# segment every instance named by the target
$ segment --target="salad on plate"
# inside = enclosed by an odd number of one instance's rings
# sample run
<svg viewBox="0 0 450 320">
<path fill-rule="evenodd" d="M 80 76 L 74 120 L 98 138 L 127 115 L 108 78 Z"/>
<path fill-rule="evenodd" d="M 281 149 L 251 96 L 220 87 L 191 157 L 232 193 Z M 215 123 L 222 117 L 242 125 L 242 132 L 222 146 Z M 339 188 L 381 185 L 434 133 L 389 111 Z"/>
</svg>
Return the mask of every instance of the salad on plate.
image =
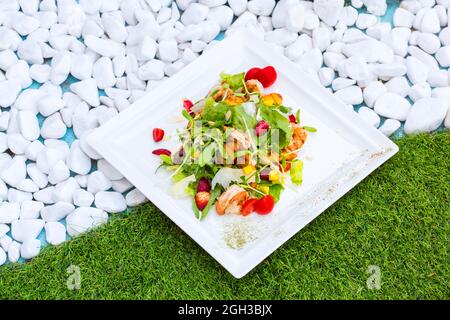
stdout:
<svg viewBox="0 0 450 320">
<path fill-rule="evenodd" d="M 158 169 L 162 167 L 170 172 L 173 184 L 170 189 L 171 194 L 176 198 L 191 196 L 195 216 L 200 220 L 205 218 L 211 208 L 215 207 L 217 215 L 234 214 L 245 216 L 255 213 L 265 215 L 270 213 L 281 196 L 288 178 L 295 185 L 302 185 L 303 162 L 298 157 L 298 153 L 306 141 L 309 132 L 316 132 L 314 128 L 301 125 L 299 109 L 294 114 L 291 108 L 283 104 L 283 96 L 279 93 L 265 90 L 275 83 L 277 76 L 276 70 L 271 66 L 262 68 L 252 68 L 246 72 L 234 74 L 221 73 L 219 82 L 208 93 L 205 97 L 195 102 L 187 99 L 183 100 L 182 115 L 186 122 L 186 126 L 174 135 L 179 145 L 173 150 L 162 148 L 153 150 L 153 154 L 160 157 L 161 164 Z M 153 128 L 153 141 L 163 144 L 165 132 L 162 128 Z"/>
</svg>

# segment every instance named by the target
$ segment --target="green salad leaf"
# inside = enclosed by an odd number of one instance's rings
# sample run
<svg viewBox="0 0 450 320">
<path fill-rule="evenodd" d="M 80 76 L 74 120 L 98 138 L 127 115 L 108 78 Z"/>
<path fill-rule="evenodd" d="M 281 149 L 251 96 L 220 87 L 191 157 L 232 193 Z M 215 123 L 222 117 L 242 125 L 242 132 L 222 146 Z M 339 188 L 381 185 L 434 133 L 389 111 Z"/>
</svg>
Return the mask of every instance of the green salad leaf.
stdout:
<svg viewBox="0 0 450 320">
<path fill-rule="evenodd" d="M 230 108 L 232 112 L 231 123 L 232 128 L 243 130 L 241 131 L 246 132 L 247 129 L 251 130 L 256 126 L 257 122 L 257 120 L 246 112 L 244 106 L 242 105 L 238 105 Z"/>
<path fill-rule="evenodd" d="M 279 130 L 279 148 L 281 149 L 285 147 L 289 144 L 292 135 L 292 131 L 289 120 L 275 108 L 260 104 L 258 105 L 260 112 L 261 116 L 270 126 L 271 132 L 274 128 Z"/>
<path fill-rule="evenodd" d="M 209 127 L 218 128 L 222 128 L 227 122 L 226 118 L 226 114 L 229 109 L 229 107 L 223 102 L 217 102 L 219 103 L 209 104 L 205 104 L 205 108 L 202 110 L 201 119 L 206 122 L 207 122 Z"/>
<path fill-rule="evenodd" d="M 269 194 L 274 198 L 275 202 L 278 202 L 280 198 L 282 190 L 284 189 L 282 185 L 280 184 L 271 184 L 269 188 Z"/>
</svg>

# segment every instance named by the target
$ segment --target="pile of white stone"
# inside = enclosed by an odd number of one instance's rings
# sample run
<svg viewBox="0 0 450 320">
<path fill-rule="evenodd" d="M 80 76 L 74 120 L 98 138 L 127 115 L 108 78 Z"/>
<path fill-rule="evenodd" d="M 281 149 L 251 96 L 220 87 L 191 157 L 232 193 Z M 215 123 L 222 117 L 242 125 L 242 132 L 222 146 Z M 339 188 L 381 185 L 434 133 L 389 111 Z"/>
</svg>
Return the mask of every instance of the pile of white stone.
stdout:
<svg viewBox="0 0 450 320">
<path fill-rule="evenodd" d="M 7 261 L 15 262 L 20 258 L 29 259 L 39 254 L 41 243 L 37 238 L 44 228 L 46 242 L 55 245 L 66 240 L 67 234 L 73 236 L 107 221 L 109 213 L 119 212 L 146 201 L 145 197 L 85 143 L 86 134 L 116 115 L 142 96 L 195 59 L 216 42 L 215 38 L 222 31 L 233 32 L 241 28 L 249 28 L 307 71 L 314 79 L 330 90 L 350 107 L 364 103 L 358 111 L 362 121 L 366 121 L 388 135 L 396 131 L 404 120 L 406 133 L 436 130 L 443 122 L 449 127 L 450 84 L 448 68 L 450 64 L 450 0 L 405 0 L 395 12 L 393 25 L 379 20 L 387 8 L 385 0 L 353 0 L 351 6 L 344 7 L 344 0 L 317 0 L 312 2 L 293 0 L 197 0 L 0 0 L 0 160 L 0 266 Z M 63 93 L 61 86 L 70 75 L 77 79 L 70 87 L 70 91 Z M 72 128 L 76 138 L 70 145 L 62 139 L 68 128 Z M 29 88 L 33 81 L 42 84 L 37 89 Z M 364 6 L 367 13 L 358 14 L 357 9 Z M 380 128 L 380 115 L 386 119 Z M 41 125 L 37 114 L 45 117 Z M 99 89 L 103 89 L 106 95 L 99 96 Z"/>
</svg>

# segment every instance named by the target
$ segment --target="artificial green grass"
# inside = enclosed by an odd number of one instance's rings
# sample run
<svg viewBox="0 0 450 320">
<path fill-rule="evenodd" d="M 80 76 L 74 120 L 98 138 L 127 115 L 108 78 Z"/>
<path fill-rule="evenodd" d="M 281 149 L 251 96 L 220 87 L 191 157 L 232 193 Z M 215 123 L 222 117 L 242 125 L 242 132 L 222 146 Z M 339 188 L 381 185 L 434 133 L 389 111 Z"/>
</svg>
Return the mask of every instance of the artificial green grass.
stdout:
<svg viewBox="0 0 450 320">
<path fill-rule="evenodd" d="M 450 295 L 449 224 L 450 136 L 449 131 L 437 134 L 406 137 L 398 141 L 400 152 L 295 236 L 240 281 L 235 279 L 193 241 L 151 204 L 140 206 L 123 219 L 115 219 L 101 228 L 54 248 L 49 247 L 30 263 L 19 265 L 8 265 L 0 268 L 0 298 L 33 299 L 277 299 L 448 299 Z M 79 266 L 81 273 L 81 289 L 68 291 L 66 283 L 68 275 L 65 270 L 72 264 Z M 381 290 L 369 290 L 366 285 L 368 265 L 378 265 L 381 270 Z"/>
</svg>

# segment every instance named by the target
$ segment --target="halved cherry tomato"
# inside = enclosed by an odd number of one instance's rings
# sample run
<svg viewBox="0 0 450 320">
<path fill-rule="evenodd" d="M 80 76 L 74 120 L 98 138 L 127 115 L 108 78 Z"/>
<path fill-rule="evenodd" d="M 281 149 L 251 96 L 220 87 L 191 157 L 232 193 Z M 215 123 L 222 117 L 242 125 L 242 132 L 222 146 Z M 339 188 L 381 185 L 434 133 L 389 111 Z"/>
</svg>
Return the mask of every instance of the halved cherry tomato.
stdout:
<svg viewBox="0 0 450 320">
<path fill-rule="evenodd" d="M 256 76 L 256 74 L 262 69 L 260 68 L 255 67 L 250 69 L 246 72 L 245 77 L 245 81 L 253 79 L 257 79 Z"/>
<path fill-rule="evenodd" d="M 243 203 L 241 211 L 243 216 L 246 216 L 252 213 L 254 210 L 255 205 L 258 200 L 259 199 L 254 198 L 250 198 Z"/>
<path fill-rule="evenodd" d="M 154 128 L 153 131 L 153 140 L 156 142 L 158 142 L 162 140 L 164 136 L 164 130 L 159 128 Z"/>
<path fill-rule="evenodd" d="M 265 195 L 256 202 L 254 207 L 255 211 L 259 214 L 264 215 L 268 214 L 273 210 L 275 202 L 273 196 L 269 195 Z"/>
<path fill-rule="evenodd" d="M 210 198 L 210 193 L 206 191 L 196 192 L 195 199 L 196 205 L 197 207 L 200 211 L 204 209 L 208 203 Z"/>
<path fill-rule="evenodd" d="M 191 100 L 186 99 L 184 100 L 183 101 L 183 106 L 186 111 L 190 113 L 191 111 L 192 106 L 193 108 L 193 104 Z"/>
<path fill-rule="evenodd" d="M 256 136 L 259 136 L 263 134 L 269 129 L 269 125 L 266 121 L 262 120 L 260 120 L 257 124 L 255 128 L 255 132 Z"/>
<path fill-rule="evenodd" d="M 156 149 L 152 151 L 152 154 L 157 155 L 158 155 L 158 156 L 163 154 L 169 156 L 171 155 L 171 151 L 170 150 L 161 148 L 162 149 Z"/>
<path fill-rule="evenodd" d="M 290 122 L 293 123 L 297 123 L 297 120 L 295 115 L 294 114 L 290 114 L 288 117 Z"/>
</svg>

